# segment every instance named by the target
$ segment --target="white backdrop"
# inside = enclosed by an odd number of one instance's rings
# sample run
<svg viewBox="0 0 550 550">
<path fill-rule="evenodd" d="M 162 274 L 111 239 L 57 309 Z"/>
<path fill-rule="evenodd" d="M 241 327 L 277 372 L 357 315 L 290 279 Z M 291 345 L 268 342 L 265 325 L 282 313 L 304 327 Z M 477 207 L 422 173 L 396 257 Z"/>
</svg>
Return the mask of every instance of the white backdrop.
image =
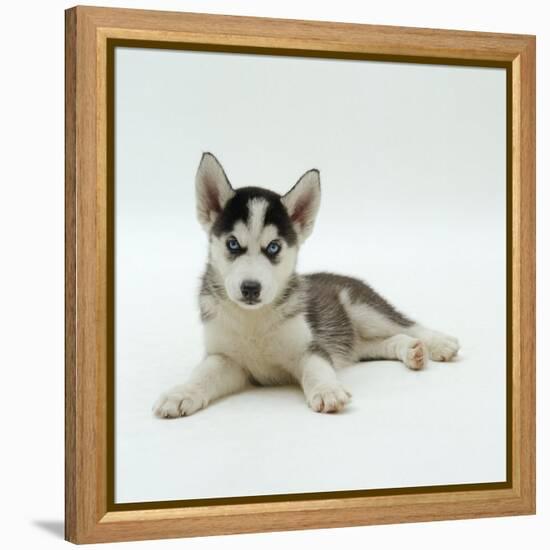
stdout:
<svg viewBox="0 0 550 550">
<path fill-rule="evenodd" d="M 116 52 L 116 213 L 116 502 L 124 502 L 503 481 L 505 477 L 505 296 L 506 77 L 504 69 L 474 68 L 122 48 Z M 234 185 L 261 185 L 285 193 L 305 170 L 315 166 L 321 170 L 322 204 L 314 234 L 300 252 L 300 271 L 329 270 L 366 278 L 402 310 L 462 340 L 461 360 L 448 365 L 431 363 L 425 373 L 412 373 L 398 363 L 379 362 L 364 364 L 340 373 L 354 395 L 353 405 L 336 418 L 312 414 L 298 389 L 251 390 L 247 395 L 228 398 L 189 418 L 168 422 L 152 417 L 150 407 L 159 393 L 184 380 L 203 354 L 197 303 L 198 280 L 204 268 L 207 240 L 195 217 L 194 176 L 202 150 L 217 153 Z"/>
<path fill-rule="evenodd" d="M 0 179 L 5 198 L 0 203 L 3 259 L 0 280 L 2 363 L 5 372 L 2 405 L 3 451 L 1 459 L 3 542 L 8 548 L 67 548 L 63 539 L 63 108 L 63 10 L 72 3 L 58 0 L 53 2 L 10 3 L 4 10 L 6 25 L 0 39 L 5 80 L 0 92 L 1 132 L 5 153 L 0 164 Z M 543 398 L 549 383 L 544 361 L 549 352 L 547 311 L 550 306 L 547 285 L 539 285 L 538 314 L 539 399 L 537 404 L 538 440 L 538 516 L 534 516 L 275 533 L 180 540 L 127 543 L 124 548 L 275 549 L 285 545 L 360 548 L 369 547 L 435 549 L 462 549 L 469 546 L 514 549 L 526 544 L 535 549 L 544 549 L 550 532 L 548 457 L 548 400 Z M 491 1 L 465 0 L 459 3 L 394 0 L 366 5 L 350 0 L 331 2 L 231 0 L 163 0 L 153 3 L 156 9 L 167 9 L 461 29 L 538 34 L 538 65 L 537 82 L 539 99 L 548 97 L 548 22 L 541 2 L 527 0 L 521 4 Z M 538 281 L 548 280 L 549 247 L 546 242 L 549 228 L 548 157 L 540 153 L 537 162 L 539 186 L 537 202 L 538 256 Z M 537 110 L 538 151 L 548 151 L 548 102 L 540 101 Z M 92 1 L 88 4 L 152 8 L 152 2 L 134 0 L 114 1 Z M 16 23 L 23 20 L 30 40 L 21 40 L 21 26 Z"/>
</svg>

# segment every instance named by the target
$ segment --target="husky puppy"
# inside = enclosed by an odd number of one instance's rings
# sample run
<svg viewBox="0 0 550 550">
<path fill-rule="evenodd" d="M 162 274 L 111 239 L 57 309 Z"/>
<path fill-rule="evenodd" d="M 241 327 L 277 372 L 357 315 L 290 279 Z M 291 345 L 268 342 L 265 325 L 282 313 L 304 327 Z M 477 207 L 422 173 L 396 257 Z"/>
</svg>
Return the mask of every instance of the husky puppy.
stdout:
<svg viewBox="0 0 550 550">
<path fill-rule="evenodd" d="M 351 394 L 337 378 L 336 369 L 367 359 L 388 359 L 401 361 L 412 370 L 423 369 L 428 360 L 447 361 L 454 357 L 460 347 L 456 338 L 426 328 L 402 314 L 364 282 L 351 277 L 327 273 L 298 275 L 295 270 L 299 249 L 311 233 L 320 203 L 320 177 L 318 169 L 308 170 L 284 196 L 260 187 L 233 188 L 218 160 L 211 153 L 204 153 L 196 174 L 196 202 L 198 219 L 209 236 L 209 255 L 199 295 L 200 311 L 205 337 L 205 356 L 186 382 L 161 395 L 153 407 L 154 415 L 164 418 L 192 415 L 218 398 L 240 391 L 252 384 L 269 385 L 296 383 L 301 385 L 308 405 L 314 411 L 327 413 L 339 411 L 350 401 Z"/>
</svg>

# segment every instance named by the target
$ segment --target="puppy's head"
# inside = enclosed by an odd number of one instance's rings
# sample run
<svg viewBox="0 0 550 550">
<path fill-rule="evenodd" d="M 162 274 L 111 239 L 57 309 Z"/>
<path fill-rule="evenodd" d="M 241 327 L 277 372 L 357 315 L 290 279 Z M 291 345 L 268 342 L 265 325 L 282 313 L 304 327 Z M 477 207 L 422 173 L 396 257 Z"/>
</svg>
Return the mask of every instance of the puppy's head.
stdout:
<svg viewBox="0 0 550 550">
<path fill-rule="evenodd" d="M 222 278 L 226 292 L 230 299 L 244 308 L 259 308 L 272 302 L 284 289 L 295 268 L 298 248 L 311 233 L 320 202 L 320 179 L 318 170 L 307 171 L 284 197 L 261 187 L 247 187 L 236 189 L 232 187 L 220 163 L 211 153 L 204 153 L 200 162 L 196 177 L 196 191 L 197 213 L 199 221 L 209 236 L 209 261 Z"/>
</svg>

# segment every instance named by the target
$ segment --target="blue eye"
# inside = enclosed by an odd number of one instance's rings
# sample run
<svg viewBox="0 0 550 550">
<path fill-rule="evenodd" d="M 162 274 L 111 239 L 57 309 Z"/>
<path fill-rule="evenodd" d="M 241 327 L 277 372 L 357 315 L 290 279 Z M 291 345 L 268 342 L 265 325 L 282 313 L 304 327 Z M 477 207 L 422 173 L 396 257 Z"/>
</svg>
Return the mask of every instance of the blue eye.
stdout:
<svg viewBox="0 0 550 550">
<path fill-rule="evenodd" d="M 281 245 L 277 242 L 275 241 L 271 241 L 266 248 L 266 251 L 268 255 L 274 256 L 279 253 L 281 249 Z"/>
<path fill-rule="evenodd" d="M 241 250 L 241 247 L 239 243 L 236 238 L 232 237 L 231 237 L 227 240 L 226 245 L 229 251 L 233 252 L 237 252 Z"/>
</svg>

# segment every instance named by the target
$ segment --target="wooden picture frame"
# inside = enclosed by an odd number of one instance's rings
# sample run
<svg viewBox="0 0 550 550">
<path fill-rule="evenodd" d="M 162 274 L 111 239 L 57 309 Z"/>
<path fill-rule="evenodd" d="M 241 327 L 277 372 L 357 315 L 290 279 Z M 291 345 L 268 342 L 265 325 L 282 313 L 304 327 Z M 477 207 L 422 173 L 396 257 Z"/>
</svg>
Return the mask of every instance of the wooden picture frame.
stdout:
<svg viewBox="0 0 550 550">
<path fill-rule="evenodd" d="M 335 23 L 87 7 L 66 10 L 66 471 L 66 539 L 75 543 L 87 543 L 237 533 L 527 514 L 535 514 L 535 40 L 534 36 Z M 507 73 L 507 208 L 508 276 L 507 481 L 503 483 L 366 491 L 362 494 L 308 494 L 293 498 L 227 499 L 176 507 L 133 506 L 122 509 L 113 504 L 112 427 L 113 378 L 108 366 L 113 349 L 113 329 L 109 314 L 113 298 L 108 279 L 113 260 L 108 245 L 112 228 L 112 126 L 109 122 L 113 107 L 111 90 L 114 46 L 134 41 L 160 48 L 178 48 L 213 51 L 477 66 L 504 67 Z"/>
</svg>

